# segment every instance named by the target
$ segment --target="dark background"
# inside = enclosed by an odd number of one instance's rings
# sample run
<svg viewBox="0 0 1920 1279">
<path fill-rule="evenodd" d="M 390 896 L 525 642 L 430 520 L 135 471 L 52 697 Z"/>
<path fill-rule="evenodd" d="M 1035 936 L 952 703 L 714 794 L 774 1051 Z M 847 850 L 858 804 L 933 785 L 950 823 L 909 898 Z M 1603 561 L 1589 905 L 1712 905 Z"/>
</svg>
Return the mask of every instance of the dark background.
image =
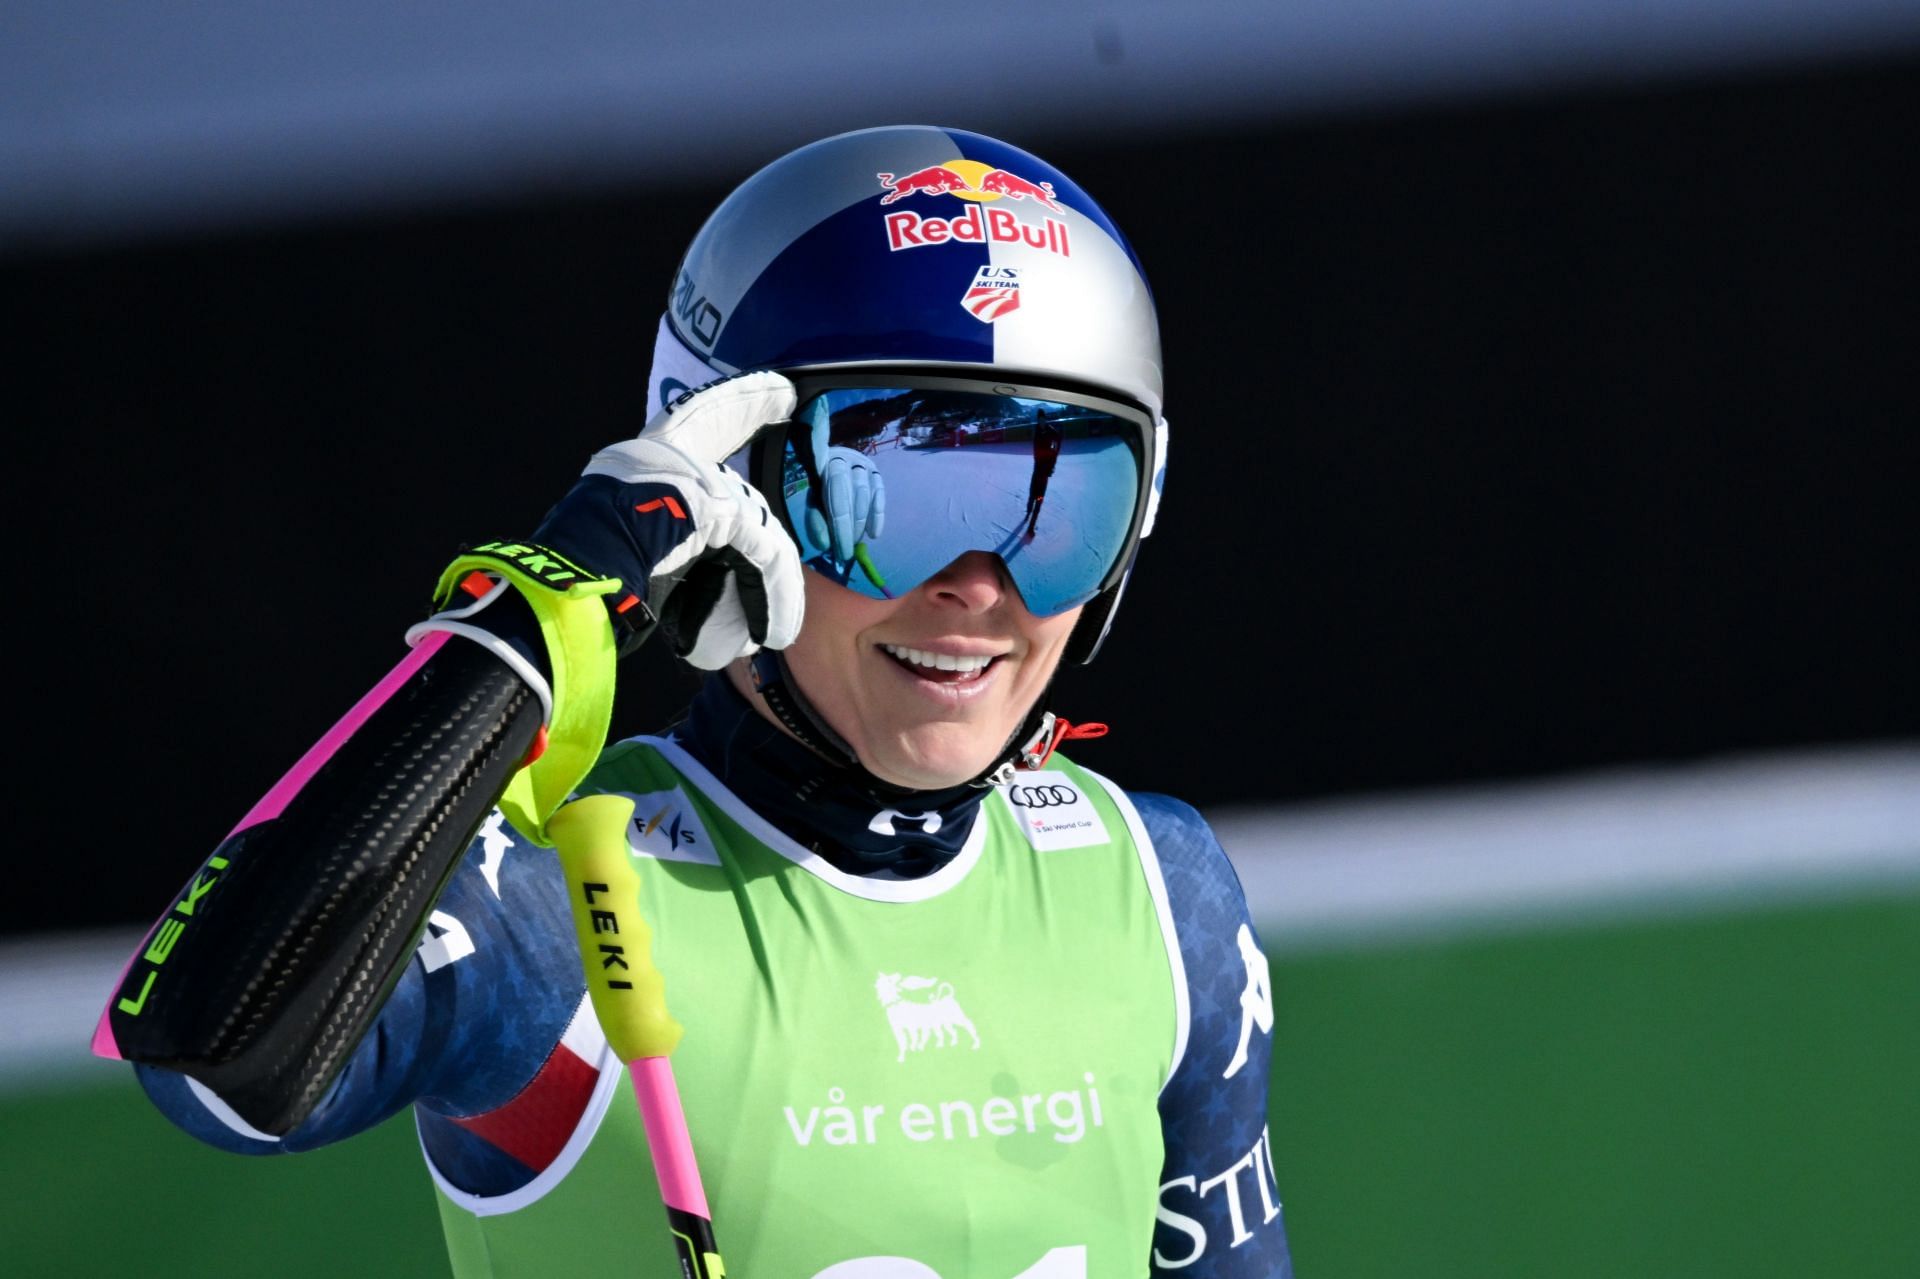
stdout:
<svg viewBox="0 0 1920 1279">
<path fill-rule="evenodd" d="M 1132 236 L 1160 299 L 1173 436 L 1165 512 L 1102 660 L 1064 679 L 1057 708 L 1115 731 L 1077 756 L 1127 785 L 1220 806 L 1919 735 L 1915 361 L 1916 210 L 1909 193 L 1920 62 L 1905 60 L 1154 138 L 1010 136 L 1073 174 Z M 463 541 L 528 532 L 595 447 L 639 429 L 653 331 L 678 254 L 725 187 L 618 189 L 533 203 L 62 250 L 0 260 L 16 575 L 13 831 L 27 883 L 4 897 L 0 930 L 144 921 L 280 772 L 395 660 L 440 568 Z M 693 676 L 650 652 L 624 671 L 617 731 L 658 728 L 688 696 Z"/>
</svg>

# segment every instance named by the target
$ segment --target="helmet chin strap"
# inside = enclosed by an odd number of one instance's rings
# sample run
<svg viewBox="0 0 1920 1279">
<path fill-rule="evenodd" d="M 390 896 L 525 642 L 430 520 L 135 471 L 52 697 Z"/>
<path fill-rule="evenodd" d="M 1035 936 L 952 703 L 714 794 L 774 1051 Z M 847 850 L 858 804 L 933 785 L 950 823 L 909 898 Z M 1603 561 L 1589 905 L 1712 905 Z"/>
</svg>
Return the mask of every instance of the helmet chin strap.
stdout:
<svg viewBox="0 0 1920 1279">
<path fill-rule="evenodd" d="M 777 719 L 792 735 L 827 761 L 847 771 L 880 797 L 901 797 L 925 793 L 878 778 L 860 762 L 855 752 L 803 693 L 780 652 L 762 649 L 750 661 L 752 686 Z M 1017 768 L 1039 768 L 1051 753 L 1054 744 L 1056 717 L 1046 706 L 1051 690 L 1050 681 L 992 763 L 964 785 L 981 788 L 1010 783 Z"/>
</svg>

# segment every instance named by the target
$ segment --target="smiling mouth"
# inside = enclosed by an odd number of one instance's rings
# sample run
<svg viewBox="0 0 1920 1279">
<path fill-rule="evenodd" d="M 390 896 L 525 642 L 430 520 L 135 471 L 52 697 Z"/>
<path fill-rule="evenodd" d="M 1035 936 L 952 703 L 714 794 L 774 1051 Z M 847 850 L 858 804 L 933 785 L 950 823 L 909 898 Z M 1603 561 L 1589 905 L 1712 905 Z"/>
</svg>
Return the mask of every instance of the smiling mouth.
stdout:
<svg viewBox="0 0 1920 1279">
<path fill-rule="evenodd" d="M 998 659 L 998 655 L 978 655 L 962 656 L 932 652 L 895 644 L 880 644 L 882 651 L 915 676 L 932 682 L 947 684 L 968 683 L 979 679 Z"/>
</svg>

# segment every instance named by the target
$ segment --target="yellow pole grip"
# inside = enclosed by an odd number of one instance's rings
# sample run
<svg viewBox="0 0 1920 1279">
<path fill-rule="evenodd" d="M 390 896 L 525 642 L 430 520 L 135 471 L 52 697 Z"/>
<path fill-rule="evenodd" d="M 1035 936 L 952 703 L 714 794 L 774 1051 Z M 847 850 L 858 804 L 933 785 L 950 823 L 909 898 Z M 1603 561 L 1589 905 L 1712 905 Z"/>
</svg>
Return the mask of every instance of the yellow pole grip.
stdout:
<svg viewBox="0 0 1920 1279">
<path fill-rule="evenodd" d="M 633 814 L 633 801 L 618 795 L 593 795 L 576 800 L 559 809 L 547 825 L 563 867 L 586 982 L 599 1023 L 622 1061 L 670 1055 L 683 1033 L 666 1009 L 663 978 L 651 957 L 651 933 L 638 907 L 641 881 L 629 855 L 626 831 Z"/>
</svg>

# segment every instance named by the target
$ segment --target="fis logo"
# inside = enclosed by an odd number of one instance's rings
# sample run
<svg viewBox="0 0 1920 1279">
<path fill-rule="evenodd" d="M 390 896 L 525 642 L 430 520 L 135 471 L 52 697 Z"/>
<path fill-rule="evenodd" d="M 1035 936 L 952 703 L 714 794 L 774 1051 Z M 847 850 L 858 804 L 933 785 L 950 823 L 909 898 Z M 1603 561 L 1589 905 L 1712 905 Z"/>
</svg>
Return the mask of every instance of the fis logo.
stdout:
<svg viewBox="0 0 1920 1279">
<path fill-rule="evenodd" d="M 671 823 L 666 829 L 666 837 L 669 848 L 695 844 L 696 840 L 690 829 L 683 829 L 683 816 L 670 804 L 661 808 L 649 818 L 640 832 L 641 839 L 645 839 L 659 829 L 663 820 L 672 814 Z"/>
<path fill-rule="evenodd" d="M 696 810 L 678 787 L 669 791 L 627 795 L 635 804 L 634 815 L 628 827 L 629 852 L 657 859 L 719 865 L 718 856 Z"/>
<path fill-rule="evenodd" d="M 992 167 L 979 161 L 956 158 L 903 174 L 881 172 L 875 175 L 885 192 L 878 201 L 883 208 L 913 196 L 951 196 L 967 203 L 963 210 L 952 217 L 926 216 L 910 208 L 887 212 L 883 218 L 890 250 L 896 251 L 951 242 L 1020 245 L 1066 257 L 1072 255 L 1065 212 L 1050 181 L 1035 182 L 1010 171 Z M 1003 201 L 1040 207 L 1063 217 L 1041 215 L 1037 225 L 1016 215 L 1012 207 L 987 207 Z"/>
<path fill-rule="evenodd" d="M 951 983 L 932 978 L 880 972 L 875 983 L 876 994 L 891 1026 L 897 1045 L 897 1062 L 903 1062 L 908 1051 L 919 1052 L 929 1047 L 957 1046 L 961 1029 L 971 1038 L 973 1049 L 978 1050 L 982 1044 L 973 1024 L 959 1004 Z"/>
<path fill-rule="evenodd" d="M 972 282 L 961 299 L 961 305 L 978 319 L 991 323 L 1017 310 L 1020 303 L 1019 268 L 984 265 L 978 269 Z"/>
</svg>

